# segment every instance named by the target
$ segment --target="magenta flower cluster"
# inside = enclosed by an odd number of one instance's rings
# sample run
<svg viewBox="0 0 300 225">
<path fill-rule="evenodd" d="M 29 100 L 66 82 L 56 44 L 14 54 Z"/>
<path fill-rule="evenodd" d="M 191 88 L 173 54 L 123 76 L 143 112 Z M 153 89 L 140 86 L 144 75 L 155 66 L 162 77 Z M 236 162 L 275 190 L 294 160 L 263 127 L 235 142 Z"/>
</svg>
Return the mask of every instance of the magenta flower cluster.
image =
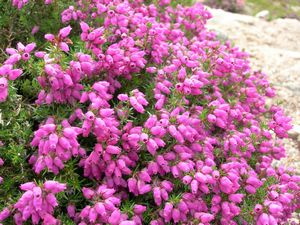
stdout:
<svg viewBox="0 0 300 225">
<path fill-rule="evenodd" d="M 27 4 L 28 4 L 29 0 L 12 0 L 12 5 L 20 10 L 21 9 Z M 47 5 L 51 4 L 53 0 L 44 0 L 44 3 Z"/>
<path fill-rule="evenodd" d="M 212 16 L 200 3 L 190 7 L 171 7 L 169 0 L 160 0 L 155 4 L 146 4 L 142 0 L 130 1 L 84 0 L 62 12 L 62 22 L 67 23 L 73 20 L 81 30 L 79 36 L 85 48 L 78 52 L 71 51 L 73 31 L 70 25 L 62 28 L 58 35 L 46 34 L 45 38 L 50 46 L 47 50 L 35 52 L 33 59 L 42 65 L 43 72 L 37 76 L 41 89 L 36 101 L 37 105 L 68 104 L 74 109 L 69 118 L 54 118 L 49 115 L 34 134 L 31 144 L 38 151 L 28 160 L 37 174 L 45 170 L 58 175 L 70 159 L 77 158 L 84 177 L 95 181 L 95 187 L 82 187 L 82 194 L 88 203 L 84 208 L 71 202 L 66 209 L 70 218 L 77 224 L 139 225 L 144 224 L 158 225 L 169 224 L 219 224 L 223 225 L 246 224 L 270 225 L 284 224 L 300 206 L 300 179 L 291 168 L 274 168 L 271 163 L 286 156 L 282 141 L 291 127 L 291 119 L 285 116 L 281 107 L 266 105 L 266 98 L 276 95 L 264 73 L 251 71 L 248 54 L 231 45 L 228 41 L 224 43 L 218 40 L 215 33 L 205 29 L 205 22 Z M 60 224 L 53 216 L 53 210 L 58 204 L 54 195 L 67 187 L 54 181 L 46 181 L 42 187 L 30 182 L 20 186 L 26 192 L 14 206 L 4 209 L 0 215 L 0 222 L 13 213 L 17 225 L 30 218 L 35 225 L 41 220 L 45 224 Z M 0 69 L 1 80 L 1 102 L 7 99 L 8 80 L 15 80 L 23 71 L 14 68 L 23 60 L 25 64 L 35 46 L 31 44 L 24 46 L 19 43 L 17 49 L 6 49 L 10 56 Z M 93 136 L 92 147 L 82 144 L 81 140 L 90 140 Z M 70 53 L 72 57 L 65 63 L 66 58 Z"/>
<path fill-rule="evenodd" d="M 34 49 L 37 45 L 34 43 L 29 44 L 25 46 L 21 43 L 19 42 L 17 45 L 17 49 L 11 48 L 7 48 L 6 51 L 10 56 L 8 58 L 3 64 L 5 64 L 0 67 L 0 102 L 5 102 L 8 96 L 8 84 L 9 80 L 13 81 L 20 77 L 23 72 L 22 69 L 16 68 L 14 68 L 14 65 L 21 61 L 24 62 L 28 61 L 30 58 L 30 54 Z"/>
<path fill-rule="evenodd" d="M 29 164 L 33 164 L 33 168 L 35 172 L 39 174 L 41 171 L 47 167 L 47 169 L 55 174 L 58 174 L 60 169 L 64 169 L 64 162 L 70 160 L 72 156 L 76 157 L 80 154 L 84 156 L 85 152 L 81 147 L 77 140 L 78 133 L 81 133 L 81 129 L 77 127 L 72 127 L 66 120 L 62 122 L 62 126 L 60 127 L 54 124 L 53 118 L 49 118 L 44 125 L 40 126 L 39 130 L 36 131 L 34 135 L 35 135 L 31 143 L 32 146 L 38 146 L 38 158 L 33 154 L 29 160 Z"/>
<path fill-rule="evenodd" d="M 58 203 L 55 194 L 62 192 L 66 189 L 66 185 L 55 181 L 47 181 L 41 186 L 40 186 L 33 182 L 24 183 L 19 188 L 25 192 L 15 205 L 13 206 L 14 218 L 15 224 L 19 225 L 22 224 L 30 218 L 33 224 L 39 224 L 40 220 L 44 224 L 57 224 L 60 222 L 53 216 L 54 208 L 58 206 Z M 0 221 L 2 221 L 9 217 L 12 209 L 4 208 L 0 214 Z"/>
<path fill-rule="evenodd" d="M 82 192 L 85 198 L 94 201 L 94 205 L 92 207 L 88 205 L 84 208 L 78 213 L 75 213 L 74 206 L 70 205 L 68 207 L 68 213 L 71 218 L 74 218 L 75 222 L 76 222 L 82 225 L 87 224 L 93 224 L 97 223 L 97 221 L 103 224 L 122 225 L 127 225 L 142 224 L 142 213 L 146 211 L 146 207 L 142 205 L 135 204 L 133 207 L 133 215 L 131 220 L 128 219 L 128 215 L 125 214 L 120 211 L 119 207 L 121 203 L 121 196 L 115 194 L 115 189 L 108 188 L 106 185 L 100 185 L 97 190 L 93 190 L 89 188 L 83 188 Z"/>
<path fill-rule="evenodd" d="M 4 164 L 4 161 L 1 157 L 0 159 L 0 166 L 1 168 Z M 3 177 L 0 176 L 0 186 L 3 181 Z"/>
</svg>

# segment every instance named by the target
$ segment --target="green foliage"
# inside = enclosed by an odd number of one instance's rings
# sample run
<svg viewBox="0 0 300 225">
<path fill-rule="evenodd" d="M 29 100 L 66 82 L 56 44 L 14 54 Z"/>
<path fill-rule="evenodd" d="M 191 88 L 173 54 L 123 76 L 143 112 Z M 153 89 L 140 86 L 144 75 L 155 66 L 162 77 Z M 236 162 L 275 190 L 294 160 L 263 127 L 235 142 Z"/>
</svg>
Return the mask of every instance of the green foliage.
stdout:
<svg viewBox="0 0 300 225">
<path fill-rule="evenodd" d="M 300 9 L 299 11 L 300 1 L 298 0 L 247 0 L 246 14 L 247 13 L 253 15 L 254 15 L 263 10 L 269 10 L 270 14 L 268 19 L 272 20 L 272 19 L 289 17 L 294 18 L 300 19 Z"/>
<path fill-rule="evenodd" d="M 51 115 L 57 118 L 68 117 L 71 111 L 70 107 L 62 105 L 56 106 L 47 106 L 35 107 L 34 102 L 40 89 L 36 77 L 40 75 L 44 65 L 37 63 L 32 63 L 29 61 L 22 76 L 12 84 L 9 85 L 9 97 L 7 101 L 0 104 L 0 156 L 5 162 L 3 167 L 0 167 L 0 176 L 4 179 L 0 189 L 0 210 L 5 207 L 17 201 L 21 194 L 19 184 L 34 180 L 43 181 L 39 178 L 58 180 L 73 188 L 71 192 L 66 192 L 66 196 L 58 196 L 59 200 L 66 206 L 67 203 L 66 198 L 73 200 L 82 200 L 81 188 L 82 182 L 89 182 L 84 179 L 79 179 L 77 163 L 76 159 L 67 163 L 61 174 L 57 177 L 47 173 L 38 175 L 34 174 L 31 167 L 27 161 L 34 151 L 29 145 L 34 131 L 38 128 L 38 124 L 46 118 Z M 6 58 L 5 48 L 10 47 L 15 47 L 17 42 L 27 43 L 36 42 L 38 47 L 45 47 L 44 34 L 49 33 L 57 33 L 59 29 L 63 26 L 60 19 L 60 12 L 74 2 L 70 0 L 66 1 L 55 1 L 50 6 L 45 6 L 44 0 L 31 1 L 20 10 L 13 7 L 10 0 L 1 0 L 0 5 L 0 63 Z M 62 213 L 61 218 L 63 224 L 75 224 Z M 83 43 L 77 40 L 77 44 L 73 46 L 71 50 L 83 49 Z M 31 36 L 31 29 L 36 25 L 40 27 L 37 34 Z M 67 56 L 64 60 L 68 62 L 73 59 Z M 5 224 L 13 224 L 12 220 L 8 220 Z"/>
<path fill-rule="evenodd" d="M 71 218 L 69 217 L 65 214 L 60 214 L 62 215 L 57 218 L 61 220 L 61 224 L 66 225 L 75 225 L 76 224 L 73 220 L 69 219 Z"/>
<path fill-rule="evenodd" d="M 44 38 L 44 34 L 49 33 L 56 33 L 62 25 L 60 18 L 60 14 L 62 10 L 73 3 L 74 1 L 70 0 L 60 1 L 56 0 L 50 5 L 45 6 L 44 0 L 31 1 L 20 10 L 19 10 L 12 6 L 11 0 L 1 0 L 0 5 L 0 62 L 4 59 L 6 54 L 4 50 L 7 47 L 14 47 L 17 42 L 36 42 L 38 46 L 42 46 Z M 31 35 L 31 31 L 34 26 L 39 26 L 39 32 L 34 35 L 35 36 Z"/>
<path fill-rule="evenodd" d="M 277 183 L 278 181 L 275 177 L 271 176 L 272 177 L 268 177 L 262 186 L 256 190 L 256 193 L 252 195 L 247 194 L 245 198 L 243 200 L 241 207 L 241 212 L 240 217 L 247 221 L 249 224 L 253 224 L 253 222 L 255 222 L 254 218 L 254 214 L 253 210 L 256 204 L 263 204 L 264 201 L 268 192 L 268 187 L 272 185 Z"/>
<path fill-rule="evenodd" d="M 3 206 L 4 202 L 10 202 L 18 196 L 19 190 L 19 184 L 26 182 L 32 178 L 32 173 L 27 161 L 27 159 L 31 151 L 28 145 L 32 132 L 33 123 L 30 119 L 32 114 L 32 107 L 22 102 L 20 97 L 16 94 L 14 89 L 12 89 L 9 101 L 6 102 L 0 105 L 0 139 L 1 143 L 0 152 L 0 157 L 4 159 L 5 163 L 3 167 L 0 168 L 0 175 L 5 179 L 0 190 L 0 195 L 5 197 L 0 199 L 0 209 Z"/>
<path fill-rule="evenodd" d="M 187 6 L 191 6 L 192 5 L 194 1 L 192 0 L 179 0 L 175 1 L 171 1 L 171 5 L 174 7 L 175 7 L 180 4 L 181 5 Z"/>
<path fill-rule="evenodd" d="M 181 5 L 188 6 L 192 5 L 194 1 L 192 0 L 171 0 L 171 5 L 172 7 L 176 7 L 177 5 Z M 156 0 L 145 0 L 144 2 L 147 4 L 157 4 L 158 1 Z"/>
</svg>

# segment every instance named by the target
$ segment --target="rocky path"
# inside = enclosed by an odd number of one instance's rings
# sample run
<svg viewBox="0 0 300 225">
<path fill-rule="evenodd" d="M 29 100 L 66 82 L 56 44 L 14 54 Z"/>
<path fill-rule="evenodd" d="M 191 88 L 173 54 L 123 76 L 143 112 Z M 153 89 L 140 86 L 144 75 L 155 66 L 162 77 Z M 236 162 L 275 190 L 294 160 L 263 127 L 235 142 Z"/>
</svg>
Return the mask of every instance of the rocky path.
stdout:
<svg viewBox="0 0 300 225">
<path fill-rule="evenodd" d="M 273 21 L 266 21 L 262 19 L 250 16 L 231 13 L 216 9 L 210 9 L 214 17 L 208 23 L 208 28 L 215 31 L 219 34 L 228 38 L 241 48 L 250 53 L 252 67 L 263 71 L 268 74 L 270 80 L 277 90 L 277 96 L 273 101 L 282 105 L 288 115 L 293 118 L 294 127 L 290 134 L 291 139 L 285 141 L 287 152 L 287 158 L 279 162 L 289 166 L 295 167 L 300 174 L 300 21 L 292 19 L 277 19 Z"/>
</svg>

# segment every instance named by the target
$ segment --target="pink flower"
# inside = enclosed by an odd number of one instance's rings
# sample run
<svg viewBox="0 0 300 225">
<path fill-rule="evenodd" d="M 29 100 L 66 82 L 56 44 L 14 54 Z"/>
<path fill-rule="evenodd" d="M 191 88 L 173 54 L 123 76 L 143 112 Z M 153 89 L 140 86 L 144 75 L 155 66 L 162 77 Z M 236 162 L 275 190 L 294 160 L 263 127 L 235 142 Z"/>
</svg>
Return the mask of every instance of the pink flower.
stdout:
<svg viewBox="0 0 300 225">
<path fill-rule="evenodd" d="M 10 216 L 10 210 L 8 208 L 4 208 L 0 213 L 0 221 L 4 221 L 6 218 Z"/>
<path fill-rule="evenodd" d="M 58 36 L 62 38 L 63 39 L 67 37 L 67 35 L 68 37 L 72 29 L 71 26 L 66 26 L 68 27 L 65 27 L 61 29 L 60 30 Z"/>
<path fill-rule="evenodd" d="M 227 194 L 230 194 L 232 192 L 232 188 L 233 184 L 227 177 L 222 177 L 220 180 L 220 187 L 221 191 Z"/>
</svg>

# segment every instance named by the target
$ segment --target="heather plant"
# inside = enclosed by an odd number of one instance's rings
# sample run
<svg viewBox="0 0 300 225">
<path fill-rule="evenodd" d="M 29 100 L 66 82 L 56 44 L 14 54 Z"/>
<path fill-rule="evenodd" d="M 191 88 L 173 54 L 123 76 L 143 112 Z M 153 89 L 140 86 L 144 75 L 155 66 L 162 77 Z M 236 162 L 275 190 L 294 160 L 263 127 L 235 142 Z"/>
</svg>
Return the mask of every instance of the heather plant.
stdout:
<svg viewBox="0 0 300 225">
<path fill-rule="evenodd" d="M 129 1 L 85 0 L 72 3 L 61 11 L 61 21 L 64 25 L 55 31 L 51 28 L 44 32 L 44 40 L 18 42 L 6 49 L 7 55 L 0 68 L 1 123 L 0 176 L 0 222 L 11 224 L 109 224 L 113 225 L 212 224 L 286 224 L 292 213 L 299 209 L 300 178 L 292 168 L 273 167 L 272 161 L 286 157 L 282 141 L 291 127 L 291 121 L 278 106 L 267 104 L 267 98 L 274 98 L 275 92 L 264 73 L 250 70 L 248 54 L 228 42 L 219 41 L 215 33 L 207 30 L 204 23 L 212 16 L 203 5 L 183 6 L 167 0 L 153 1 Z M 12 5 L 22 11 L 26 9 L 33 1 L 11 1 Z M 46 7 L 56 5 L 57 1 L 45 1 Z"/>
<path fill-rule="evenodd" d="M 8 46 L 9 47 L 15 48 L 18 42 L 27 43 L 35 42 L 39 47 L 44 45 L 44 34 L 47 33 L 56 32 L 62 25 L 60 17 L 60 12 L 65 8 L 71 4 L 73 4 L 73 0 L 59 1 L 53 1 L 53 3 L 45 5 L 44 0 L 24 1 L 19 1 L 26 3 L 19 9 L 13 5 L 13 0 L 1 0 L 0 9 L 0 34 L 1 32 L 0 41 L 0 59 L 2 63 L 7 57 L 5 50 Z"/>
</svg>

